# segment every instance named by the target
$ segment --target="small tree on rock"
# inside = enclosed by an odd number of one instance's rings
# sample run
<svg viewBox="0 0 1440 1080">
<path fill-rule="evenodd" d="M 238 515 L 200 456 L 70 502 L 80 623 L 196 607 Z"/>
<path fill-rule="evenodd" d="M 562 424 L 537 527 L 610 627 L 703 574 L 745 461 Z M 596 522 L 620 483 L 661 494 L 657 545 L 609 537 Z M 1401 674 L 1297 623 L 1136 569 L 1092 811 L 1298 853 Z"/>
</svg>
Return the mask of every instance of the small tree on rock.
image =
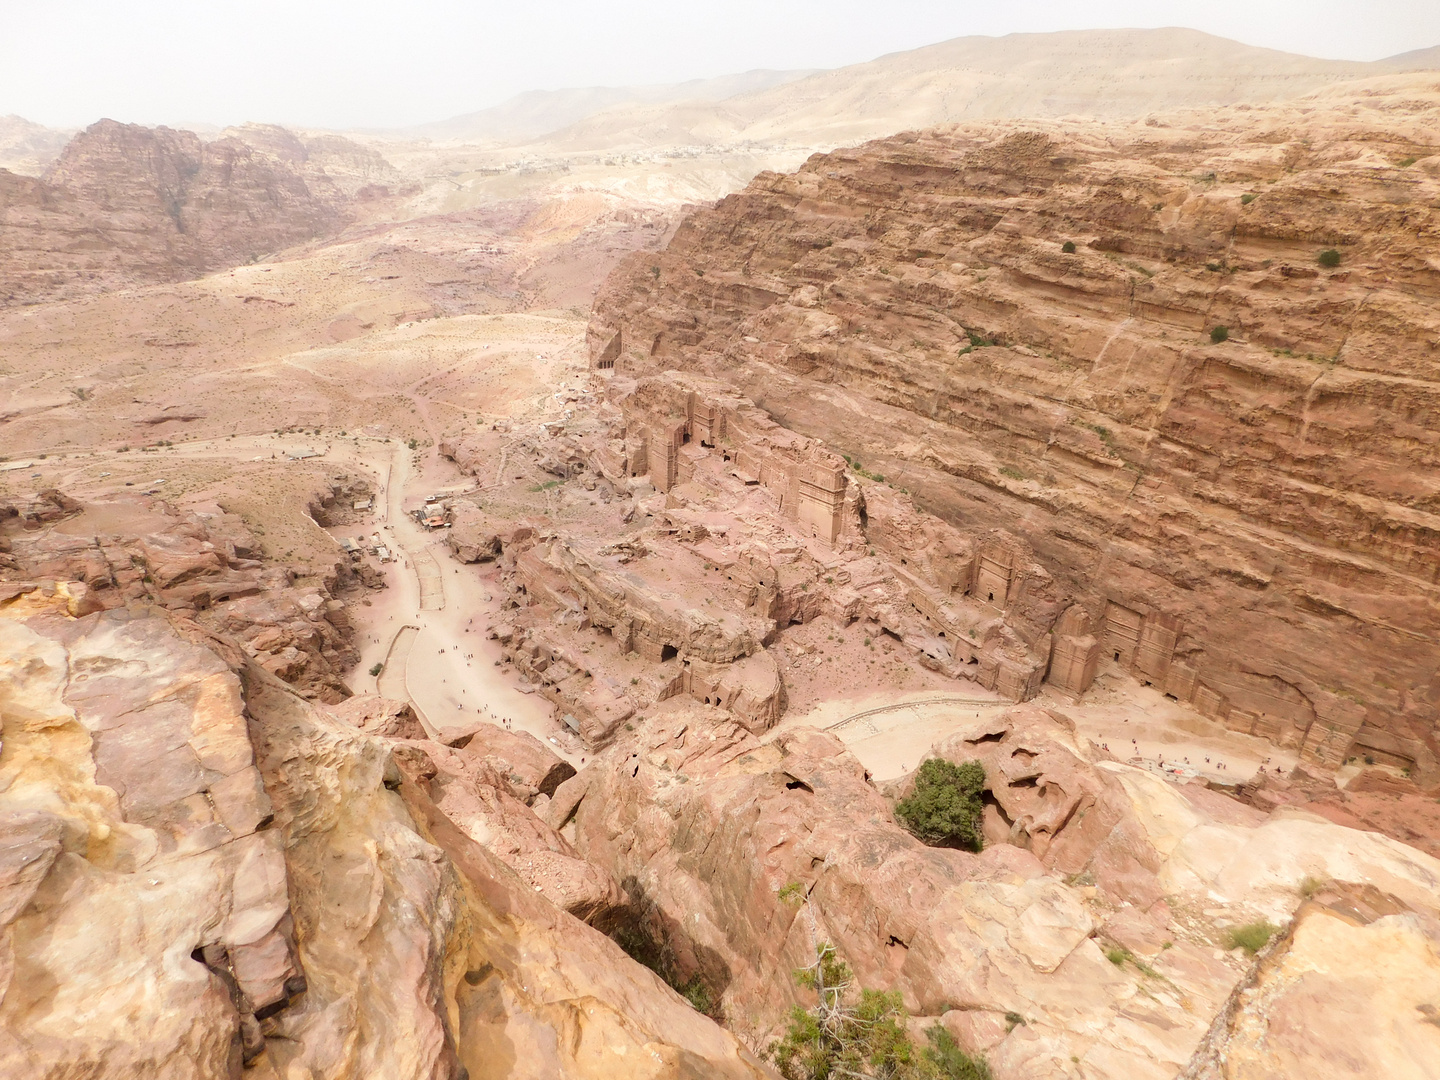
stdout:
<svg viewBox="0 0 1440 1080">
<path fill-rule="evenodd" d="M 910 1039 L 906 1026 L 907 1016 L 900 993 L 862 989 L 855 995 L 853 973 L 833 945 L 820 940 L 814 913 L 802 888 L 795 883 L 781 890 L 780 899 L 803 903 L 816 960 L 793 973 L 798 984 L 816 993 L 816 1004 L 809 1010 L 794 1006 L 785 1035 L 770 1046 L 770 1055 L 784 1080 L 967 1080 L 992 1080 L 985 1058 L 966 1055 L 946 1029 L 934 1024 L 926 1033 L 931 1046 L 918 1050 Z"/>
<path fill-rule="evenodd" d="M 852 972 L 831 944 L 819 943 L 814 963 L 794 972 L 797 983 L 816 992 L 817 1004 L 809 1010 L 794 1006 L 785 1036 L 772 1048 L 772 1057 L 785 1080 L 828 1080 L 833 1077 L 895 1078 L 916 1075 L 917 1055 L 904 1026 L 906 1016 L 899 993 L 861 989 L 857 1000 L 852 992 Z"/>
<path fill-rule="evenodd" d="M 985 772 L 981 762 L 971 761 L 958 765 L 941 758 L 928 758 L 917 769 L 913 794 L 896 806 L 896 813 L 906 828 L 925 843 L 936 846 L 956 844 L 977 852 L 983 845 L 981 826 Z"/>
</svg>

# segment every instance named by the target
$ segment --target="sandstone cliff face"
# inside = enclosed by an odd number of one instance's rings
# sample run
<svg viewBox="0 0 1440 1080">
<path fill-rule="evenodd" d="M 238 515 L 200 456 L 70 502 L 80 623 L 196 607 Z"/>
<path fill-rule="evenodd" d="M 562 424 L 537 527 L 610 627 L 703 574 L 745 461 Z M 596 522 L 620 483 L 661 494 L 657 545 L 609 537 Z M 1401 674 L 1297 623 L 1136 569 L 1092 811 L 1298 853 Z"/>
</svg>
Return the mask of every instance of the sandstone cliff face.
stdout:
<svg viewBox="0 0 1440 1080">
<path fill-rule="evenodd" d="M 300 174 L 311 194 L 338 210 L 347 209 L 348 200 L 358 195 L 377 196 L 399 180 L 399 173 L 380 153 L 344 137 L 327 133 L 301 134 L 276 124 L 249 123 L 228 129 L 222 134 L 246 145 L 257 158 L 267 159 Z"/>
<path fill-rule="evenodd" d="M 878 482 L 852 483 L 843 458 L 774 421 L 722 383 L 675 371 L 651 378 L 613 378 L 604 396 L 574 393 L 565 417 L 515 439 L 486 432 L 440 443 L 439 451 L 478 479 L 509 468 L 553 477 L 539 484 L 511 473 L 513 485 L 489 484 L 480 506 L 456 500 L 448 545 L 461 561 L 495 561 L 508 596 L 505 616 L 489 628 L 517 672 L 551 699 L 589 748 L 605 746 L 631 715 L 678 694 L 726 709 L 756 734 L 778 722 L 797 688 L 807 698 L 817 659 L 786 632 L 824 616 L 828 626 L 855 631 L 848 654 L 832 633 L 824 657 L 860 681 L 881 678 L 872 639 L 883 637 L 882 656 L 896 643 L 904 649 L 923 685 L 948 688 L 963 678 L 1018 702 L 1036 696 L 1049 659 L 1058 604 L 1052 580 L 1021 540 L 993 532 L 966 537 Z M 1056 646 L 1088 641 L 1092 678 L 1095 644 L 1078 616 L 1061 626 Z M 517 513 L 514 485 L 545 495 L 546 513 Z"/>
<path fill-rule="evenodd" d="M 118 287 L 179 280 L 225 266 L 241 264 L 311 238 L 333 232 L 347 219 L 348 196 L 321 168 L 273 150 L 273 132 L 260 150 L 233 136 L 205 144 L 194 133 L 101 120 L 75 137 L 40 179 L 31 179 L 0 171 L 0 303 L 33 303 Z"/>
<path fill-rule="evenodd" d="M 1063 687 L 1092 653 L 1238 729 L 1262 735 L 1329 767 L 1363 754 L 1430 778 L 1440 774 L 1440 456 L 1440 264 L 1434 245 L 1440 223 L 1440 88 L 1414 80 L 1293 108 L 1237 109 L 1137 127 L 1005 124 L 908 134 L 813 159 L 794 176 L 767 175 L 686 222 L 663 254 L 632 256 L 601 290 L 589 332 L 593 366 L 637 374 L 679 366 L 725 378 L 794 430 L 826 440 L 966 534 L 1003 528 L 1028 542 L 1073 612 L 1049 672 Z M 1339 250 L 1339 267 L 1317 265 L 1319 252 Z"/>
<path fill-rule="evenodd" d="M 311 1076 L 408 1080 L 517 1077 L 717 1077 L 758 1080 L 763 1072 L 733 1039 L 594 930 L 556 909 L 439 811 L 392 742 L 330 718 L 235 652 L 236 673 L 205 639 L 152 607 L 72 616 L 63 593 L 32 589 L 0 607 L 0 704 L 4 725 L 0 778 L 0 1074 L 27 1080 L 76 1076 L 206 1078 Z"/>
<path fill-rule="evenodd" d="M 1430 1002 L 1440 991 L 1440 925 L 1431 914 L 1415 911 L 1372 886 L 1327 884 L 1298 911 L 1293 924 L 1263 956 L 1250 975 L 1237 988 L 1180 1080 L 1241 1080 L 1249 1077 L 1338 1075 L 1363 1069 L 1399 1080 L 1429 1080 L 1440 1057 L 1440 1011 Z"/>
<path fill-rule="evenodd" d="M 78 1068 L 115 1076 L 226 1076 L 260 1048 L 259 1019 L 278 1011 L 307 986 L 296 957 L 281 834 L 268 828 L 275 815 L 254 760 L 237 679 L 213 652 L 180 638 L 163 619 L 110 612 L 72 619 L 63 606 L 32 592 L 9 605 L 0 618 L 6 660 L 0 682 L 4 711 L 4 791 L 0 798 L 4 930 L 0 956 L 0 1072 L 17 1077 L 71 1076 Z"/>
</svg>

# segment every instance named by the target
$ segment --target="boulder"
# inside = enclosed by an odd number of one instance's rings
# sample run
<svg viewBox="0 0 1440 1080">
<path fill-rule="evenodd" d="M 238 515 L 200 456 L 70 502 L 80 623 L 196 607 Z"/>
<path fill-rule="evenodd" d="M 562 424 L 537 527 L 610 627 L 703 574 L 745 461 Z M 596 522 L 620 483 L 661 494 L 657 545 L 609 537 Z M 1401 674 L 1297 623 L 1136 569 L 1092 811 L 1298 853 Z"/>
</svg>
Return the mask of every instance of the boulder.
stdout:
<svg viewBox="0 0 1440 1080">
<path fill-rule="evenodd" d="M 517 786 L 517 794 L 528 790 L 531 798 L 536 792 L 553 797 L 557 787 L 574 775 L 577 770 L 529 732 L 507 730 L 493 722 L 479 721 L 459 728 L 446 728 L 437 734 L 436 740 L 463 753 L 464 759 L 478 758 L 488 761 L 496 771 L 510 778 L 510 783 Z"/>
<path fill-rule="evenodd" d="M 328 711 L 343 722 L 348 723 L 371 735 L 400 740 L 423 740 L 429 736 L 409 703 L 384 698 L 378 695 L 356 695 L 336 704 L 327 707 Z"/>
</svg>

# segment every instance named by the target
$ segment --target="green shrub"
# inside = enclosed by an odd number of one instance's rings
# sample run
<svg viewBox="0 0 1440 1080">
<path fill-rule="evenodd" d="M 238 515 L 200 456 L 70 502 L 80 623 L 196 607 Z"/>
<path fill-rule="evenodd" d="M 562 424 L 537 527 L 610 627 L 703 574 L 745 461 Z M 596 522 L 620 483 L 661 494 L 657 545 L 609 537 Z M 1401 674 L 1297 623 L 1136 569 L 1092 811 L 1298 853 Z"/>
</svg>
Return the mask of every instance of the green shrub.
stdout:
<svg viewBox="0 0 1440 1080">
<path fill-rule="evenodd" d="M 1072 254 L 1076 252 L 1076 246 L 1074 242 L 1067 240 L 1062 245 L 1061 249 L 1063 253 Z"/>
<path fill-rule="evenodd" d="M 697 1012 L 714 1017 L 716 1013 L 716 1004 L 709 989 L 697 976 L 688 983 L 675 988 Z"/>
<path fill-rule="evenodd" d="M 798 984 L 817 993 L 817 1004 L 809 1011 L 794 1006 L 784 1036 L 770 1047 L 770 1056 L 784 1080 L 828 1080 L 833 1076 L 898 1076 L 911 1073 L 915 1055 L 904 1026 L 906 1017 L 900 994 L 861 989 L 858 1002 L 851 996 L 852 972 L 831 944 L 819 943 L 815 962 L 793 973 Z"/>
<path fill-rule="evenodd" d="M 1127 949 L 1119 946 L 1115 946 L 1105 950 L 1105 956 L 1111 963 L 1117 966 L 1123 966 L 1126 961 L 1132 959 L 1132 953 Z"/>
<path fill-rule="evenodd" d="M 1397 163 L 1399 168 L 1407 168 L 1415 164 L 1418 158 L 1412 156 L 1403 159 Z"/>
<path fill-rule="evenodd" d="M 1277 927 L 1267 921 L 1262 920 L 1253 923 L 1231 928 L 1226 933 L 1226 938 L 1229 948 L 1243 948 L 1249 955 L 1254 955 L 1263 948 L 1278 931 Z"/>
<path fill-rule="evenodd" d="M 376 662 L 369 670 L 369 674 L 373 677 L 378 677 L 381 673 L 384 667 L 383 663 Z"/>
<path fill-rule="evenodd" d="M 884 478 L 883 474 L 875 473 L 870 472 L 863 468 L 859 460 L 856 459 L 850 462 L 852 470 L 858 475 L 877 482 L 884 482 Z"/>
<path fill-rule="evenodd" d="M 816 1004 L 809 1009 L 793 1008 L 784 1035 L 769 1046 L 768 1054 L 785 1080 L 838 1080 L 843 1077 L 894 1080 L 991 1080 L 992 1074 L 984 1058 L 968 1055 L 945 1028 L 935 1024 L 925 1032 L 930 1046 L 917 1050 L 908 1035 L 901 993 L 854 988 L 852 971 L 829 943 L 819 943 L 814 963 L 793 973 L 797 984 L 816 993 Z"/>
<path fill-rule="evenodd" d="M 991 1080 L 992 1074 L 984 1057 L 972 1057 L 962 1049 L 948 1030 L 937 1024 L 927 1029 L 925 1033 L 931 1045 L 922 1052 L 926 1061 L 934 1066 L 936 1075 L 944 1080 Z"/>
<path fill-rule="evenodd" d="M 1245 193 L 1241 198 L 1242 205 L 1249 205 L 1259 196 L 1255 193 Z"/>
<path fill-rule="evenodd" d="M 1215 326 L 1210 332 L 1210 338 L 1213 344 L 1217 344 L 1227 341 L 1229 335 L 1228 328 L 1224 326 Z"/>
<path fill-rule="evenodd" d="M 914 792 L 896 806 L 896 813 L 906 828 L 925 843 L 937 846 L 958 845 L 978 852 L 984 844 L 981 833 L 982 795 L 985 789 L 985 770 L 977 760 L 958 765 L 940 758 L 928 758 L 917 769 Z"/>
<path fill-rule="evenodd" d="M 1339 266 L 1341 262 L 1341 255 L 1339 251 L 1335 249 L 1327 249 L 1319 253 L 1317 260 L 1322 267 L 1333 268 Z"/>
</svg>

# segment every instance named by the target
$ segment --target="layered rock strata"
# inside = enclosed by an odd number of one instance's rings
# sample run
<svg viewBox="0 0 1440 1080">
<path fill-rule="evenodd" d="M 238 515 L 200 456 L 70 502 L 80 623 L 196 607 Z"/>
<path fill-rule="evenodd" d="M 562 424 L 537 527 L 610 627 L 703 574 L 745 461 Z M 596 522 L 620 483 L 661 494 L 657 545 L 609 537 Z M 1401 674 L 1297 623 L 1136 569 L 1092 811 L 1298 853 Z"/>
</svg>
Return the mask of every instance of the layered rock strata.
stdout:
<svg viewBox="0 0 1440 1080">
<path fill-rule="evenodd" d="M 91 520 L 83 505 L 55 491 L 21 505 L 0 505 L 0 583 L 14 583 L 64 582 L 76 615 L 140 603 L 160 605 L 209 631 L 235 640 L 266 669 L 319 701 L 339 702 L 351 694 L 342 675 L 359 660 L 352 642 L 353 631 L 338 593 L 347 585 L 359 589 L 351 563 L 342 560 L 324 578 L 300 580 L 290 568 L 263 561 L 259 543 L 240 517 L 215 508 L 182 513 L 163 503 L 136 507 L 147 518 L 148 530 L 135 535 L 114 534 L 101 525 L 87 527 Z M 63 530 L 53 524 L 68 517 Z"/>
<path fill-rule="evenodd" d="M 1262 957 L 1231 997 L 1180 1080 L 1238 1080 L 1242 1077 L 1335 1075 L 1360 1070 L 1401 1080 L 1423 1080 L 1432 1075 L 1440 1046 L 1440 1009 L 1432 1001 L 1440 992 L 1440 925 L 1430 913 L 1418 912 L 1371 885 L 1324 883 L 1296 914 L 1293 924 Z"/>
<path fill-rule="evenodd" d="M 911 133 L 814 158 L 792 176 L 769 175 L 685 221 L 664 253 L 632 256 L 601 288 L 590 329 L 592 366 L 633 376 L 679 367 L 722 377 L 791 429 L 822 440 L 966 533 L 1003 528 L 1023 539 L 1055 582 L 1055 597 L 1050 680 L 1082 691 L 1094 663 L 1116 664 L 1234 729 L 1267 738 L 1329 768 L 1366 754 L 1427 779 L 1436 777 L 1440 707 L 1440 427 L 1439 265 L 1433 252 L 1440 192 L 1440 90 L 1407 82 L 1294 107 L 1241 108 L 1132 126 L 999 124 Z"/>
<path fill-rule="evenodd" d="M 389 166 L 361 147 L 333 135 L 311 148 L 286 130 L 264 126 L 204 143 L 195 133 L 102 120 L 74 137 L 41 177 L 31 178 L 0 170 L 0 304 L 35 303 L 114 288 L 181 280 L 218 268 L 243 264 L 317 236 L 332 234 L 352 216 L 352 199 L 362 189 L 348 179 L 356 173 L 390 177 Z"/>
</svg>

